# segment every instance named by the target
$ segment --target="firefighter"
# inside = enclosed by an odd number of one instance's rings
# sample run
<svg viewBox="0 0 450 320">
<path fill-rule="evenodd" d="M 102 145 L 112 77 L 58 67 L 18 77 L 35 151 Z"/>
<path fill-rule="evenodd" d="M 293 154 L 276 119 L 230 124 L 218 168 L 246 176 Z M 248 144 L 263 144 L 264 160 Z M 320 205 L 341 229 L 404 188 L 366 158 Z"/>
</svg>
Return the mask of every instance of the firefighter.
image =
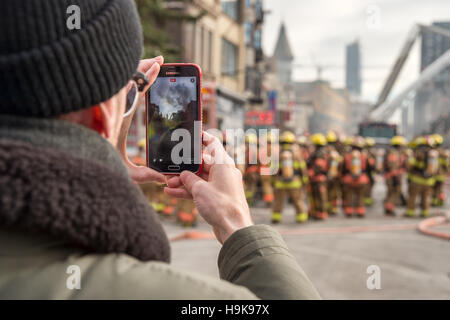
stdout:
<svg viewBox="0 0 450 320">
<path fill-rule="evenodd" d="M 364 138 L 357 136 L 352 139 L 351 149 L 345 154 L 342 169 L 342 178 L 344 194 L 343 204 L 344 212 L 347 217 L 350 217 L 355 214 L 359 217 L 364 217 L 366 210 L 364 203 L 364 190 L 369 182 L 369 178 L 367 174 L 367 169 L 369 165 L 367 155 L 363 150 L 365 143 Z"/>
<path fill-rule="evenodd" d="M 352 151 L 353 147 L 352 147 L 355 137 L 351 136 L 347 136 L 349 137 L 345 137 L 345 139 L 343 143 L 343 153 L 341 154 L 346 154 Z"/>
<path fill-rule="evenodd" d="M 444 141 L 442 136 L 438 134 L 434 134 L 433 136 L 435 144 L 435 147 L 439 155 L 439 166 L 433 191 L 433 197 L 432 202 L 433 206 L 444 206 L 445 194 L 443 188 L 445 180 L 446 174 L 448 173 L 448 169 L 447 156 L 446 151 L 441 147 Z"/>
<path fill-rule="evenodd" d="M 343 159 L 340 153 L 339 153 L 337 145 L 338 141 L 337 135 L 333 131 L 329 131 L 326 136 L 328 145 L 328 160 L 327 183 L 328 209 L 328 215 L 336 215 L 338 211 L 338 200 L 341 196 L 341 185 L 339 173 L 340 173 Z"/>
<path fill-rule="evenodd" d="M 352 136 L 346 136 L 345 134 L 341 134 L 340 137 L 342 140 L 342 149 L 341 154 L 343 158 L 343 161 L 345 160 L 345 155 L 351 152 L 354 137 Z M 347 189 L 345 188 L 344 187 L 342 176 L 344 168 L 344 162 L 343 162 L 341 168 L 340 177 L 341 189 L 342 209 L 344 209 L 344 200 L 346 197 L 345 193 Z"/>
<path fill-rule="evenodd" d="M 377 156 L 375 148 L 375 140 L 369 137 L 365 139 L 365 145 L 364 152 L 367 154 L 368 164 L 366 171 L 369 178 L 369 182 L 365 188 L 364 197 L 364 202 L 366 206 L 371 206 L 373 203 L 372 191 L 375 183 L 376 167 L 376 158 Z"/>
<path fill-rule="evenodd" d="M 270 169 L 272 165 L 269 161 L 271 157 L 272 147 L 272 135 L 269 133 L 260 137 L 259 150 L 258 156 L 259 164 L 259 178 L 260 178 L 263 200 L 267 207 L 271 207 L 273 203 L 274 199 L 274 193 L 272 183 L 272 175 L 265 171 Z"/>
<path fill-rule="evenodd" d="M 257 152 L 258 144 L 258 140 L 256 134 L 250 133 L 245 136 L 245 155 L 246 153 L 245 162 L 245 169 L 243 175 L 245 189 L 245 193 L 247 201 L 249 205 L 253 205 L 255 195 L 257 191 L 257 187 L 259 178 L 258 155 Z"/>
<path fill-rule="evenodd" d="M 437 151 L 432 148 L 434 144 L 434 139 L 428 135 L 424 137 L 419 137 L 416 141 L 417 146 L 415 150 L 414 155 L 409 161 L 408 168 L 408 183 L 409 181 L 408 190 L 409 196 L 407 200 L 407 209 L 404 216 L 411 217 L 415 216 L 416 199 L 420 197 L 421 217 L 428 217 L 430 212 L 429 211 L 433 189 L 435 182 L 435 176 L 438 171 L 438 160 L 439 156 Z"/>
<path fill-rule="evenodd" d="M 342 156 L 345 152 L 345 142 L 347 138 L 347 136 L 343 133 L 339 133 L 338 135 L 338 139 L 336 145 L 336 149 L 339 153 Z"/>
<path fill-rule="evenodd" d="M 311 141 L 314 147 L 314 150 L 308 160 L 308 173 L 310 184 L 310 192 L 311 196 L 310 207 L 310 213 L 315 219 L 324 220 L 328 218 L 327 205 L 328 201 L 327 190 L 327 179 L 329 160 L 327 147 L 327 139 L 323 134 L 317 133 L 311 136 Z"/>
<path fill-rule="evenodd" d="M 274 198 L 272 216 L 272 223 L 279 223 L 282 219 L 282 210 L 284 205 L 285 197 L 289 197 L 295 207 L 296 213 L 296 222 L 303 223 L 307 221 L 308 215 L 303 199 L 303 195 L 302 182 L 306 173 L 305 171 L 306 167 L 304 160 L 300 158 L 299 153 L 294 153 L 293 146 L 296 141 L 295 135 L 289 131 L 285 131 L 280 138 L 280 144 L 279 169 L 275 179 L 274 190 Z"/>
<path fill-rule="evenodd" d="M 394 215 L 397 202 L 401 195 L 402 189 L 402 177 L 404 173 L 403 169 L 405 164 L 404 156 L 402 149 L 406 143 L 404 137 L 400 136 L 394 136 L 391 140 L 391 147 L 387 151 L 384 160 L 384 172 L 385 182 L 387 187 L 387 191 L 384 203 L 385 215 Z"/>
</svg>

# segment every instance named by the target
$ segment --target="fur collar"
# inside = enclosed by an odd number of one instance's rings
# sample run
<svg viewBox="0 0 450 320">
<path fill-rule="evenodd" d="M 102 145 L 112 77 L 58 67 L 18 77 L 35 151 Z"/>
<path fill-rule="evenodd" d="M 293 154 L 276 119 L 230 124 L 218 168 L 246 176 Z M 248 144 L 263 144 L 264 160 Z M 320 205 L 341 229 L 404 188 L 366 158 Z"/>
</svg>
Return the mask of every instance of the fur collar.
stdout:
<svg viewBox="0 0 450 320">
<path fill-rule="evenodd" d="M 0 143 L 0 227 L 5 228 L 17 228 L 26 232 L 46 234 L 74 245 L 82 247 L 90 252 L 105 253 L 126 253 L 143 261 L 154 260 L 169 262 L 170 257 L 169 243 L 158 218 L 137 186 L 124 174 L 120 174 L 112 167 L 102 162 L 78 156 L 68 151 L 34 145 L 26 142 L 1 138 Z"/>
</svg>

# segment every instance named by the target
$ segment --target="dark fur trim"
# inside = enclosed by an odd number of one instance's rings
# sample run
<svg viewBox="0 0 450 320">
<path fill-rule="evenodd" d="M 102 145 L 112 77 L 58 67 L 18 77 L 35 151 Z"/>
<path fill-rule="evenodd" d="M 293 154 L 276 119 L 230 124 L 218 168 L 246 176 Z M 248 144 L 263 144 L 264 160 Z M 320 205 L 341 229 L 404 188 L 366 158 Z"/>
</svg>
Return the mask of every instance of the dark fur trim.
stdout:
<svg viewBox="0 0 450 320">
<path fill-rule="evenodd" d="M 107 166 L 86 159 L 75 157 L 72 153 L 37 147 L 25 143 L 8 140 L 0 140 L 0 227 L 15 227 L 25 230 L 49 234 L 74 245 L 81 246 L 91 252 L 106 253 L 126 253 L 144 261 L 153 260 L 170 261 L 170 250 L 168 240 L 156 215 L 139 189 L 130 179 L 114 172 Z"/>
</svg>

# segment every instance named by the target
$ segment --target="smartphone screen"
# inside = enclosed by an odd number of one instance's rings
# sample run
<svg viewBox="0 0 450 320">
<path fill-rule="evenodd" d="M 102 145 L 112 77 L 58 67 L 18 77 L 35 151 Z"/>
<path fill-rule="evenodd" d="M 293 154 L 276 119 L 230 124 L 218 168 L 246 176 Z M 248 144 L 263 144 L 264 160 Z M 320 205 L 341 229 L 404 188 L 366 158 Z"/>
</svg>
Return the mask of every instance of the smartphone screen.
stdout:
<svg viewBox="0 0 450 320">
<path fill-rule="evenodd" d="M 177 174 L 185 170 L 193 172 L 199 172 L 201 165 L 201 130 L 200 73 L 199 69 L 196 65 L 170 64 L 161 66 L 161 71 L 147 94 L 147 158 L 148 166 L 160 172 L 171 174 Z"/>
</svg>

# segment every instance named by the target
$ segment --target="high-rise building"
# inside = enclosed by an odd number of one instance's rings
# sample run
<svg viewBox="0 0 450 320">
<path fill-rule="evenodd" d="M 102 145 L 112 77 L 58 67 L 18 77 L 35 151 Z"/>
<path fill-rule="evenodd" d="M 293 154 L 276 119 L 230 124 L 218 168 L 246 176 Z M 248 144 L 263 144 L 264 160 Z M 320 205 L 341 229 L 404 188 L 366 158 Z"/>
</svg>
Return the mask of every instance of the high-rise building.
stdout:
<svg viewBox="0 0 450 320">
<path fill-rule="evenodd" d="M 424 30 L 422 35 L 421 54 L 421 72 L 429 65 L 450 49 L 450 38 L 440 34 L 426 30 Z M 441 28 L 450 30 L 450 21 L 445 22 L 434 22 L 432 25 Z"/>
<path fill-rule="evenodd" d="M 360 52 L 359 43 L 357 40 L 346 46 L 346 87 L 349 93 L 352 95 L 360 96 L 361 92 L 361 59 Z"/>
<path fill-rule="evenodd" d="M 450 67 L 442 71 L 431 81 L 419 89 L 416 94 L 413 114 L 414 122 L 414 127 L 412 131 L 416 134 L 426 133 L 432 130 L 431 125 L 449 117 L 448 111 L 448 98 L 450 95 Z M 425 70 L 432 63 L 439 58 L 448 50 L 450 50 L 450 38 L 429 30 L 424 30 L 422 34 L 421 51 L 421 72 Z M 432 25 L 439 28 L 450 30 L 450 21 L 445 22 L 434 22 Z M 440 133 L 444 135 L 450 130 L 450 128 L 441 128 Z"/>
</svg>

